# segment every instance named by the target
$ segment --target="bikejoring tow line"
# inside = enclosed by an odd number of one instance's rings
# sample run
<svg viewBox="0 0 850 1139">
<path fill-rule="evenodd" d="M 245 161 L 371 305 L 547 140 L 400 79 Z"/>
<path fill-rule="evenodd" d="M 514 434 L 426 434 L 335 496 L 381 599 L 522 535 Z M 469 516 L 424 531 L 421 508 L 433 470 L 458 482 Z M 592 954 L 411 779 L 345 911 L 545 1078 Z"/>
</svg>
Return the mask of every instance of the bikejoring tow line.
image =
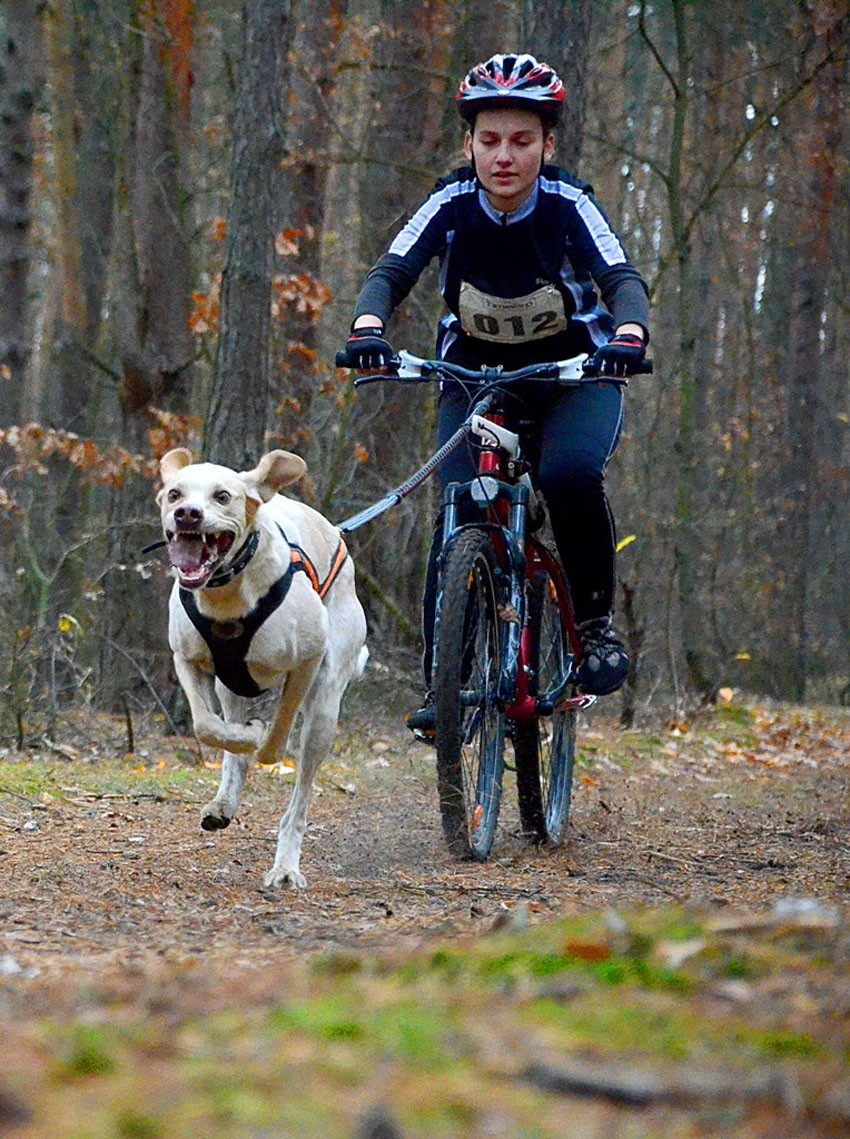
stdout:
<svg viewBox="0 0 850 1139">
<path fill-rule="evenodd" d="M 430 477 L 450 453 L 454 451 L 470 433 L 472 426 L 471 422 L 466 422 L 423 466 L 398 487 L 390 492 L 380 500 L 339 524 L 338 529 L 343 533 L 348 533 L 357 529 L 378 517 L 386 511 L 400 502 L 410 493 Z"/>
</svg>

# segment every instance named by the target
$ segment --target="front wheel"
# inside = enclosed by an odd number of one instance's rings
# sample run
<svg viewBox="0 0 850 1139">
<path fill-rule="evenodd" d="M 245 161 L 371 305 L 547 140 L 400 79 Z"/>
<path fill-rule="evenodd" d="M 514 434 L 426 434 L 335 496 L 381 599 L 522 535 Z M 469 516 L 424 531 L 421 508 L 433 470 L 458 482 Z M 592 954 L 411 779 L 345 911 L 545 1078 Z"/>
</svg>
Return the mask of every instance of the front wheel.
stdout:
<svg viewBox="0 0 850 1139">
<path fill-rule="evenodd" d="M 504 763 L 505 717 L 496 700 L 500 663 L 500 624 L 497 607 L 496 561 L 489 535 L 472 529 L 462 534 L 449 550 L 442 571 L 442 590 L 435 682 L 436 732 L 435 736 L 439 798 L 444 835 L 453 854 L 484 862 L 491 851 L 498 820 Z"/>
<path fill-rule="evenodd" d="M 563 841 L 569 814 L 573 776 L 576 729 L 576 711 L 570 708 L 556 707 L 550 715 L 542 715 L 513 725 L 519 810 L 523 831 L 540 841 L 559 847 Z M 535 573 L 529 597 L 528 614 L 535 695 L 545 700 L 547 694 L 558 690 L 572 669 L 572 654 L 561 619 L 555 585 L 548 572 Z M 569 688 L 563 697 L 574 696 L 573 690 Z"/>
</svg>

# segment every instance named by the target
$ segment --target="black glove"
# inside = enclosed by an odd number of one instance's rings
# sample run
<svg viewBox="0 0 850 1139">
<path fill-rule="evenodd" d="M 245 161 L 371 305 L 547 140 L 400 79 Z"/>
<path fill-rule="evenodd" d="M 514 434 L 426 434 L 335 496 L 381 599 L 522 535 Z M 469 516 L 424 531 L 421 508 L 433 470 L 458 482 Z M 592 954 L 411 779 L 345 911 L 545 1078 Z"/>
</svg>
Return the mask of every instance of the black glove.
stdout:
<svg viewBox="0 0 850 1139">
<path fill-rule="evenodd" d="M 363 371 L 377 370 L 386 366 L 394 355 L 392 347 L 383 336 L 383 329 L 376 327 L 362 327 L 352 331 L 347 341 L 345 353 L 349 367 Z"/>
<path fill-rule="evenodd" d="M 608 343 L 597 350 L 593 358 L 594 369 L 598 374 L 618 377 L 631 375 L 637 372 L 645 357 L 646 347 L 641 337 L 630 333 L 618 334 Z"/>
</svg>

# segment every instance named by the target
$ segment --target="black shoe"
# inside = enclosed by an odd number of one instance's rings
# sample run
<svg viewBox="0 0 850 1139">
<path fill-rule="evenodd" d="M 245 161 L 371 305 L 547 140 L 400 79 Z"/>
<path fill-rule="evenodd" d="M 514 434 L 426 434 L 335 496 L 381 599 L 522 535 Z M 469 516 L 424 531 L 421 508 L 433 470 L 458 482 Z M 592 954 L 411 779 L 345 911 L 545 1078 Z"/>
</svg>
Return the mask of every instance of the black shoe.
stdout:
<svg viewBox="0 0 850 1139">
<path fill-rule="evenodd" d="M 413 733 L 416 738 L 425 742 L 433 743 L 436 727 L 436 709 L 434 703 L 433 693 L 429 691 L 426 695 L 422 706 L 417 710 L 408 714 L 405 719 L 407 726 Z"/>
<path fill-rule="evenodd" d="M 629 668 L 629 658 L 621 641 L 613 628 L 610 616 L 584 621 L 576 627 L 584 650 L 577 673 L 578 685 L 582 692 L 592 695 L 607 695 L 619 689 L 627 679 Z"/>
</svg>

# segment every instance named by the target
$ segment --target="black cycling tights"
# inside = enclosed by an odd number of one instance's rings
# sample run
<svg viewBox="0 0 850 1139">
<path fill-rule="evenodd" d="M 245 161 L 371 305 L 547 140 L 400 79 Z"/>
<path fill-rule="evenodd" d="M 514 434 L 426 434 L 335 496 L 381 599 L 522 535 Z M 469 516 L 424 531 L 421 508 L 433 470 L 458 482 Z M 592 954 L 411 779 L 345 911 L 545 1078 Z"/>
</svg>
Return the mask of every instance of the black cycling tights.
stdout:
<svg viewBox="0 0 850 1139">
<path fill-rule="evenodd" d="M 542 396 L 525 394 L 524 402 L 535 422 L 536 482 L 545 499 L 555 539 L 569 582 L 577 622 L 609 614 L 612 610 L 615 579 L 615 527 L 604 489 L 604 471 L 619 441 L 622 422 L 623 396 L 620 388 L 610 383 L 592 383 Z M 438 556 L 442 535 L 442 512 L 437 520 L 429 560 L 423 602 L 424 668 L 426 685 L 430 688 Z M 439 444 L 443 444 L 458 428 L 468 414 L 469 400 L 454 386 L 442 394 L 439 412 Z M 477 467 L 473 451 L 462 446 L 440 468 L 441 486 L 471 480 Z"/>
</svg>

